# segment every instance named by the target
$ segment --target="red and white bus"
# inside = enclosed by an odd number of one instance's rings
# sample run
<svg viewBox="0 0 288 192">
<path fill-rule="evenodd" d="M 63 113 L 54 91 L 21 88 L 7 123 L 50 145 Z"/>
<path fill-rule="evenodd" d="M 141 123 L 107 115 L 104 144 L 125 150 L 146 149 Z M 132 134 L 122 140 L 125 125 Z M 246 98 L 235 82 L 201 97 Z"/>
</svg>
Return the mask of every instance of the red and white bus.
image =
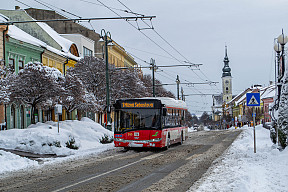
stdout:
<svg viewBox="0 0 288 192">
<path fill-rule="evenodd" d="M 114 141 L 115 147 L 123 147 L 127 148 L 134 147 L 154 147 L 161 148 L 165 147 L 167 148 L 172 144 L 177 143 L 181 143 L 188 138 L 188 128 L 185 124 L 185 113 L 187 110 L 186 102 L 165 97 L 145 97 L 147 98 L 127 99 L 118 99 L 114 105 L 115 110 L 114 119 Z"/>
</svg>

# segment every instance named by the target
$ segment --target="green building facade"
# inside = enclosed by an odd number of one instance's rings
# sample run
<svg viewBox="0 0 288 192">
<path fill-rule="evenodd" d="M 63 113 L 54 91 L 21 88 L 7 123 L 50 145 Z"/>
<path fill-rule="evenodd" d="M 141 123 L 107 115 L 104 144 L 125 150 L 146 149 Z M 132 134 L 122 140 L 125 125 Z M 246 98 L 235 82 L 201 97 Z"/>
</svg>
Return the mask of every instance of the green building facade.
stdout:
<svg viewBox="0 0 288 192">
<path fill-rule="evenodd" d="M 13 66 L 16 74 L 18 74 L 19 70 L 23 69 L 25 64 L 29 62 L 33 62 L 37 61 L 41 62 L 41 56 L 44 51 L 44 48 L 28 43 L 22 41 L 17 39 L 12 38 L 7 35 L 5 38 L 5 60 L 7 65 Z M 16 104 L 11 104 L 6 106 L 7 125 L 7 129 L 18 128 L 24 128 L 28 127 L 31 123 L 31 110 L 28 106 Z M 41 114 L 40 118 L 36 118 L 36 120 L 41 121 Z"/>
</svg>

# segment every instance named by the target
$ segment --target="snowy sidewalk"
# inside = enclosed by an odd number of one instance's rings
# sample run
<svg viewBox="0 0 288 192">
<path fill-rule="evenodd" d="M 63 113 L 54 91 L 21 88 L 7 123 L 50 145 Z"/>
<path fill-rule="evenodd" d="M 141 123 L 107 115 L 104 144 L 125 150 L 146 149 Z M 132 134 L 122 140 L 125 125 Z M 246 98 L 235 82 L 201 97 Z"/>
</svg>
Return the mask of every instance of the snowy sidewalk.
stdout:
<svg viewBox="0 0 288 192">
<path fill-rule="evenodd" d="M 191 187 L 189 191 L 206 192 L 216 191 L 227 192 L 235 191 L 236 192 L 272 192 L 276 191 L 281 192 L 288 191 L 288 148 L 281 152 L 274 148 L 269 136 L 270 132 L 261 125 L 256 127 L 256 144 L 257 154 L 254 153 L 253 134 L 253 128 L 243 127 L 244 130 L 228 150 L 220 157 L 214 163 L 203 177 Z"/>
</svg>

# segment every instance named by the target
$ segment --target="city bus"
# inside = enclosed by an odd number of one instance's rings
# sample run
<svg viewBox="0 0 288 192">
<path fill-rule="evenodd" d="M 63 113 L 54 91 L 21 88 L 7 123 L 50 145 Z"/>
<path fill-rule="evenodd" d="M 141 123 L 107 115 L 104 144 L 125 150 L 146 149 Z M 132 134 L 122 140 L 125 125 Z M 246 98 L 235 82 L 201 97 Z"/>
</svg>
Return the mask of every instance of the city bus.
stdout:
<svg viewBox="0 0 288 192">
<path fill-rule="evenodd" d="M 186 103 L 184 101 L 166 97 L 147 97 L 145 98 L 123 99 L 117 100 L 114 106 L 115 111 L 114 116 L 114 141 L 115 147 L 123 147 L 127 149 L 137 147 L 169 148 L 170 145 L 177 143 L 182 144 L 188 137 L 188 128 L 185 124 L 185 113 L 187 109 Z"/>
</svg>

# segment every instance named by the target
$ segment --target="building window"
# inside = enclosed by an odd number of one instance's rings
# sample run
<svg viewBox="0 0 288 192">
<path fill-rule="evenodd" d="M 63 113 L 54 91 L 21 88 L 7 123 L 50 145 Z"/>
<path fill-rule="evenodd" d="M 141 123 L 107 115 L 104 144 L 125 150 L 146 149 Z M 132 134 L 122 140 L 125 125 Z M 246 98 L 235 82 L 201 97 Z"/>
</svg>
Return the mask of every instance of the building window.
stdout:
<svg viewBox="0 0 288 192">
<path fill-rule="evenodd" d="M 24 61 L 23 60 L 19 60 L 18 62 L 19 70 L 23 69 L 24 67 Z"/>
<path fill-rule="evenodd" d="M 9 67 L 11 67 L 15 72 L 15 60 L 13 58 L 9 58 L 8 64 L 9 62 Z"/>
<path fill-rule="evenodd" d="M 83 47 L 83 54 L 84 58 L 86 56 L 92 56 L 93 53 L 92 50 L 89 49 L 84 46 Z"/>
</svg>

